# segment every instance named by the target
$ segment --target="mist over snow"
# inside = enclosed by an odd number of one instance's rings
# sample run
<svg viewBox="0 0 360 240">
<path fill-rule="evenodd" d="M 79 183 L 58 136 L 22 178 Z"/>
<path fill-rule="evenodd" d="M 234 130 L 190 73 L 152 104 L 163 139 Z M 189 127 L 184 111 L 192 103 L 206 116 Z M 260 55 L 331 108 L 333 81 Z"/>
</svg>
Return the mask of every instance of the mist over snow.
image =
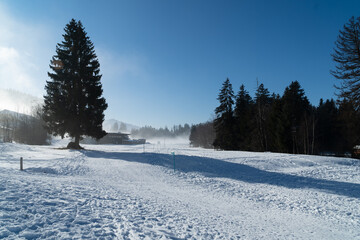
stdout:
<svg viewBox="0 0 360 240">
<path fill-rule="evenodd" d="M 141 128 L 137 126 L 132 124 L 126 123 L 123 122 L 115 119 L 106 119 L 103 123 L 103 130 L 105 130 L 107 132 L 115 132 L 130 133 L 132 129 L 137 129 Z"/>
<path fill-rule="evenodd" d="M 31 114 L 33 108 L 39 105 L 43 104 L 43 100 L 37 97 L 19 91 L 8 89 L 0 89 L 0 111 L 3 110 L 8 110 L 20 113 L 27 114 Z"/>
<path fill-rule="evenodd" d="M 147 139 L 147 142 L 152 144 L 156 146 L 157 145 L 163 147 L 170 145 L 178 144 L 179 145 L 186 145 L 188 146 L 190 144 L 189 137 L 187 134 L 186 136 L 170 137 L 157 138 L 153 138 Z"/>
</svg>

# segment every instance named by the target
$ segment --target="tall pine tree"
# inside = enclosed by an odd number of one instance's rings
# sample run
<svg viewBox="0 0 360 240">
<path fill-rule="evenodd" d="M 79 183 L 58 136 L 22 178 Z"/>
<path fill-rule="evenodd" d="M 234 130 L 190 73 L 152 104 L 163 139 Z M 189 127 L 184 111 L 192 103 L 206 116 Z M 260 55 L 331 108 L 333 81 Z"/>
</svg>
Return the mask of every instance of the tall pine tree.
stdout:
<svg viewBox="0 0 360 240">
<path fill-rule="evenodd" d="M 310 125 L 308 115 L 310 114 L 311 108 L 310 104 L 306 96 L 304 91 L 301 87 L 298 81 L 294 81 L 285 89 L 284 94 L 282 98 L 283 102 L 283 112 L 285 116 L 283 123 L 285 130 L 287 133 L 285 137 L 287 145 L 287 151 L 291 153 L 309 153 L 309 146 L 311 145 L 309 142 L 310 137 L 309 134 Z"/>
<path fill-rule="evenodd" d="M 268 119 L 270 111 L 271 105 L 271 101 L 270 94 L 267 88 L 265 88 L 263 84 L 260 84 L 257 89 L 255 95 L 256 108 L 256 112 L 255 116 L 257 124 L 258 146 L 257 150 L 260 151 L 268 151 L 268 141 L 269 143 L 267 125 L 266 123 Z"/>
<path fill-rule="evenodd" d="M 339 91 L 339 97 L 351 102 L 354 106 L 356 110 L 360 110 L 360 18 L 356 18 L 352 17 L 346 25 L 345 23 L 343 30 L 341 30 L 335 45 L 334 53 L 332 55 L 333 59 L 337 64 L 335 70 L 332 70 L 331 72 L 333 76 L 341 81 L 340 86 L 335 86 Z"/>
<path fill-rule="evenodd" d="M 240 150 L 247 150 L 245 151 L 251 150 L 251 135 L 253 132 L 254 127 L 253 114 L 253 101 L 250 95 L 245 89 L 244 85 L 241 85 L 238 93 L 236 97 L 236 101 L 234 113 L 235 117 L 235 127 L 237 147 Z"/>
<path fill-rule="evenodd" d="M 232 88 L 232 84 L 230 82 L 227 78 L 225 82 L 224 82 L 217 99 L 219 100 L 220 104 L 215 110 L 216 118 L 214 121 L 214 126 L 216 134 L 216 137 L 214 141 L 214 147 L 219 148 L 226 150 L 231 150 L 236 149 L 236 144 L 234 131 L 234 120 L 233 111 L 234 97 L 234 93 Z"/>
<path fill-rule="evenodd" d="M 338 145 L 340 145 L 343 152 L 351 152 L 354 146 L 360 144 L 360 124 L 359 126 L 360 119 L 360 115 L 359 111 L 357 111 L 352 103 L 346 100 L 338 102 L 339 106 L 338 113 L 339 129 L 341 137 L 339 138 Z"/>
<path fill-rule="evenodd" d="M 269 150 L 273 152 L 286 152 L 286 145 L 284 141 L 285 132 L 284 125 L 284 119 L 285 114 L 283 112 L 283 102 L 279 94 L 274 94 L 273 93 L 271 103 L 272 101 L 269 117 L 266 125 L 268 130 L 269 135 L 268 136 L 269 140 L 269 144 L 268 149 Z"/>
<path fill-rule="evenodd" d="M 337 153 L 341 151 L 338 141 L 340 139 L 340 135 L 338 119 L 338 110 L 334 101 L 335 100 L 326 100 L 325 102 L 321 99 L 316 111 L 317 115 L 316 141 L 317 142 L 316 147 L 318 153 L 322 154 L 334 152 Z"/>
<path fill-rule="evenodd" d="M 44 118 L 48 132 L 63 137 L 67 132 L 71 138 L 75 138 L 75 142 L 67 147 L 72 146 L 72 148 L 80 148 L 79 142 L 82 135 L 85 135 L 99 139 L 107 133 L 102 128 L 102 124 L 104 120 L 104 112 L 108 106 L 102 95 L 103 92 L 101 83 L 100 66 L 99 62 L 95 53 L 94 46 L 84 29 L 81 22 L 73 19 L 66 25 L 63 36 L 64 40 L 56 46 L 56 54 L 52 58 L 50 66 L 51 70 L 48 74 L 51 80 L 47 81 L 45 87 L 46 91 L 44 108 Z"/>
</svg>

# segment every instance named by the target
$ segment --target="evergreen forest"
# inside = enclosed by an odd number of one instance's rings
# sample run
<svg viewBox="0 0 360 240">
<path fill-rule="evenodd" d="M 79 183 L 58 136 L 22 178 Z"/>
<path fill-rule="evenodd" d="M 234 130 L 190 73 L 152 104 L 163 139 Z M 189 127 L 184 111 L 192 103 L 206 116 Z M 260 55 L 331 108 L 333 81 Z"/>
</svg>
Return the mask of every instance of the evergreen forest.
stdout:
<svg viewBox="0 0 360 240">
<path fill-rule="evenodd" d="M 193 146 L 230 150 L 255 151 L 265 151 L 302 154 L 343 155 L 351 152 L 353 147 L 359 142 L 360 125 L 356 124 L 360 121 L 360 116 L 353 104 L 348 100 L 336 101 L 332 99 L 321 100 L 317 106 L 313 106 L 306 97 L 305 92 L 298 81 L 291 82 L 285 89 L 282 95 L 271 93 L 262 83 L 257 86 L 254 98 L 250 96 L 244 85 L 241 85 L 236 95 L 233 90 L 229 78 L 223 84 L 218 97 L 220 105 L 215 110 L 216 118 L 212 121 L 192 126 L 190 137 L 190 141 Z"/>
</svg>

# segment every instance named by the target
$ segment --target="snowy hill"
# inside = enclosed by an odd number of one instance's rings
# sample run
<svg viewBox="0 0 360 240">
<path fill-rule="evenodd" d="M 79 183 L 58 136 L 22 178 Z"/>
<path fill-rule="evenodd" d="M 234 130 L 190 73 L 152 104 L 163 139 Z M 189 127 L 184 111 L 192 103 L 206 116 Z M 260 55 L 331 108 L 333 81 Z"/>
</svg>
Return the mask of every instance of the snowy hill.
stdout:
<svg viewBox="0 0 360 240">
<path fill-rule="evenodd" d="M 31 116 L 26 114 L 19 113 L 14 111 L 9 111 L 11 110 L 3 109 L 5 110 L 0 110 L 0 116 L 9 116 L 17 118 L 31 118 Z"/>
<path fill-rule="evenodd" d="M 105 120 L 103 123 L 103 129 L 107 132 L 117 132 L 130 133 L 132 129 L 139 129 L 139 127 L 131 124 L 126 123 L 113 119 L 108 119 L 110 120 Z"/>
<path fill-rule="evenodd" d="M 16 119 L 30 119 L 34 117 L 24 114 L 12 111 L 6 109 L 0 111 L 0 127 L 14 128 L 15 127 L 17 123 Z"/>
<path fill-rule="evenodd" d="M 0 110 L 4 110 L 5 109 L 16 112 L 27 114 L 31 114 L 33 108 L 40 104 L 43 104 L 43 100 L 34 96 L 14 90 L 4 89 L 0 89 Z"/>
<path fill-rule="evenodd" d="M 57 149 L 53 146 L 30 147 L 26 145 L 0 144 L 0 238 L 51 239 L 98 239 L 102 238 L 107 239 L 360 239 L 360 162 L 354 159 L 284 154 L 219 151 L 191 148 L 184 144 L 167 144 L 140 146 L 98 145 L 84 145 L 87 150 L 79 151 Z M 24 172 L 19 171 L 19 157 L 24 157 Z M 171 152 L 175 152 L 175 171 L 173 159 Z"/>
</svg>

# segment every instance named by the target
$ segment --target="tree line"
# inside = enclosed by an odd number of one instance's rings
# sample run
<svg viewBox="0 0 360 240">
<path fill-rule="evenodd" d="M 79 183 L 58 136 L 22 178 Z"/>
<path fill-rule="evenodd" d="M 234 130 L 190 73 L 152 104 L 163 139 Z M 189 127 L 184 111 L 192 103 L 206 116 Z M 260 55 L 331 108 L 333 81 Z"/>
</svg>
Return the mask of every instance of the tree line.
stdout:
<svg viewBox="0 0 360 240">
<path fill-rule="evenodd" d="M 189 138 L 190 142 L 190 145 L 194 147 L 213 148 L 213 145 L 216 135 L 214 127 L 214 122 L 212 121 L 208 121 L 208 122 L 192 125 L 190 134 Z"/>
<path fill-rule="evenodd" d="M 311 105 L 298 81 L 292 82 L 285 90 L 282 96 L 274 93 L 270 94 L 269 90 L 261 83 L 257 88 L 253 99 L 242 84 L 235 97 L 229 78 L 223 84 L 218 97 L 220 104 L 215 110 L 216 116 L 215 120 L 211 123 L 196 125 L 192 128 L 190 140 L 193 145 L 210 147 L 207 140 L 205 146 L 196 139 L 196 131 L 201 131 L 200 127 L 208 126 L 208 130 L 202 136 L 211 135 L 211 124 L 215 133 L 213 144 L 215 148 L 227 150 L 264 151 L 304 154 L 332 154 L 341 155 L 352 150 L 353 146 L 359 141 L 360 128 L 357 123 L 360 119 L 359 113 L 351 102 L 345 100 L 336 102 L 332 99 L 325 101 L 321 99 L 318 106 Z"/>
<path fill-rule="evenodd" d="M 180 124 L 181 125 L 174 125 L 170 130 L 168 127 L 162 128 L 156 128 L 149 126 L 142 127 L 138 129 L 133 129 L 131 130 L 131 134 L 133 137 L 149 139 L 154 138 L 167 138 L 184 137 L 188 137 L 190 133 L 191 128 L 189 124 L 184 124 L 184 126 Z"/>
<path fill-rule="evenodd" d="M 50 144 L 50 136 L 44 127 L 44 123 L 42 110 L 41 106 L 36 106 L 32 111 L 31 115 L 26 115 L 8 111 L 4 111 L 0 112 L 0 141 L 5 142 L 14 142 L 32 145 L 45 145 Z"/>
</svg>

